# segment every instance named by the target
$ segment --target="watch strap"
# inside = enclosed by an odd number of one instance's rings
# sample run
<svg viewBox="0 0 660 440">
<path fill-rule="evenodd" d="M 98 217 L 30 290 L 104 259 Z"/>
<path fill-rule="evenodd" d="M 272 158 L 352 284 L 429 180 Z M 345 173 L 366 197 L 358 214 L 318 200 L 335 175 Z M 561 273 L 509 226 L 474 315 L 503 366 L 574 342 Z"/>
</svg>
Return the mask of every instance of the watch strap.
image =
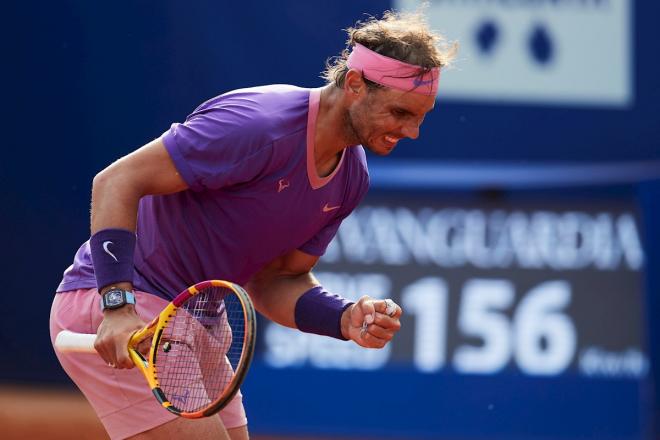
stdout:
<svg viewBox="0 0 660 440">
<path fill-rule="evenodd" d="M 136 305 L 136 298 L 134 292 L 126 290 L 120 289 L 114 288 L 116 289 L 111 289 L 107 291 L 101 295 L 100 307 L 102 311 L 108 309 L 113 309 L 122 307 L 127 304 Z M 106 307 L 105 295 L 114 291 L 114 292 L 118 291 L 122 292 L 122 296 L 124 300 L 123 303 L 113 307 Z"/>
</svg>

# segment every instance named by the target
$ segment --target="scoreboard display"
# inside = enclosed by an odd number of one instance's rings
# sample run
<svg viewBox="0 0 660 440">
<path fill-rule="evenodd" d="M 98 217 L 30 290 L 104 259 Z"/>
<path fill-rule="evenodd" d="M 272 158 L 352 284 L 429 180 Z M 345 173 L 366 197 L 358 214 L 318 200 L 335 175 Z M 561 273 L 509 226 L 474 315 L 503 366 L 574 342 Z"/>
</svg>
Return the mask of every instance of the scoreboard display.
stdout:
<svg viewBox="0 0 660 440">
<path fill-rule="evenodd" d="M 403 307 L 402 329 L 383 350 L 369 350 L 350 343 L 298 332 L 264 320 L 260 322 L 257 358 L 247 385 L 261 401 L 253 403 L 246 391 L 246 406 L 255 412 L 253 427 L 273 432 L 297 425 L 300 433 L 366 437 L 481 439 L 629 439 L 644 438 L 650 401 L 643 390 L 649 375 L 649 359 L 645 334 L 642 230 L 637 206 L 627 197 L 536 196 L 533 192 L 509 196 L 479 198 L 473 195 L 413 191 L 371 194 L 343 224 L 314 273 L 327 289 L 355 299 L 363 295 L 394 300 Z"/>
</svg>

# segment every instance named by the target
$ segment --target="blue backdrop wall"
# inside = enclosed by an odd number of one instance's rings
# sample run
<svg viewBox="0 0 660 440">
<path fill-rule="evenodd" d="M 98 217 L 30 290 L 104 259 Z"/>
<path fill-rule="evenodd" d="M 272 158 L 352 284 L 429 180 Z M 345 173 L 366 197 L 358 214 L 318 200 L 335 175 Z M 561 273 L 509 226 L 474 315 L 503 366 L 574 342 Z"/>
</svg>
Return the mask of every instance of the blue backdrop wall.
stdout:
<svg viewBox="0 0 660 440">
<path fill-rule="evenodd" d="M 88 206 L 92 176 L 113 160 L 160 135 L 172 122 L 180 121 L 201 102 L 213 96 L 235 88 L 271 83 L 288 83 L 311 87 L 323 85 L 319 75 L 326 59 L 344 49 L 345 34 L 342 30 L 368 14 L 378 15 L 392 5 L 387 1 L 329 2 L 296 0 L 224 2 L 207 0 L 184 3 L 168 0 L 157 2 L 115 2 L 111 4 L 80 1 L 41 2 L 35 1 L 14 2 L 7 8 L 3 53 L 5 78 L 3 116 L 5 127 L 0 173 L 2 183 L 0 225 L 4 234 L 0 256 L 5 292 L 0 298 L 0 345 L 0 381 L 67 382 L 54 358 L 46 330 L 51 296 L 79 244 L 88 237 Z M 595 162 L 642 162 L 653 168 L 660 157 L 660 60 L 658 56 L 660 29 L 657 25 L 660 7 L 655 1 L 633 2 L 632 31 L 634 54 L 632 67 L 633 97 L 631 106 L 618 109 L 463 101 L 456 98 L 441 100 L 424 124 L 419 141 L 402 143 L 389 160 L 396 164 L 404 160 L 537 164 L 559 161 L 588 164 Z M 37 326 L 28 343 L 16 341 L 10 334 L 27 323 Z M 460 63 L 446 75 L 461 75 Z"/>
</svg>

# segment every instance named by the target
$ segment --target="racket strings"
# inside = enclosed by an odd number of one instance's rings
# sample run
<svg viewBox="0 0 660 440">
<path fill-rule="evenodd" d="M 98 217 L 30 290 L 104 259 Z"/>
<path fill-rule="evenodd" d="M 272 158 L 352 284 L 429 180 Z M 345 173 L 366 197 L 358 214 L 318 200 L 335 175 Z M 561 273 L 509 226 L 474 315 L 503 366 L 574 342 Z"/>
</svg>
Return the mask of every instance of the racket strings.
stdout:
<svg viewBox="0 0 660 440">
<path fill-rule="evenodd" d="M 171 403 L 183 412 L 194 412 L 202 410 L 220 399 L 227 391 L 243 353 L 243 342 L 245 334 L 245 323 L 242 303 L 230 288 L 212 286 L 205 289 L 189 299 L 181 306 L 165 328 L 159 344 L 155 365 L 160 388 Z"/>
</svg>

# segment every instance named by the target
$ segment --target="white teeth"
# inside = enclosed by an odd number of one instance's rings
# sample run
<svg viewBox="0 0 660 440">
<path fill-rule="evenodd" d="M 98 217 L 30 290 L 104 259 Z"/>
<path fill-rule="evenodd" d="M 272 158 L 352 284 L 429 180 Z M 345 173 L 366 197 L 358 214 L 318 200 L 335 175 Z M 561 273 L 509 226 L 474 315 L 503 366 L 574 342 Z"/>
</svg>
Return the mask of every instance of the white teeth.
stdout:
<svg viewBox="0 0 660 440">
<path fill-rule="evenodd" d="M 397 142 L 397 139 L 393 137 L 387 136 L 385 136 L 385 138 L 388 142 L 393 143 Z"/>
</svg>

